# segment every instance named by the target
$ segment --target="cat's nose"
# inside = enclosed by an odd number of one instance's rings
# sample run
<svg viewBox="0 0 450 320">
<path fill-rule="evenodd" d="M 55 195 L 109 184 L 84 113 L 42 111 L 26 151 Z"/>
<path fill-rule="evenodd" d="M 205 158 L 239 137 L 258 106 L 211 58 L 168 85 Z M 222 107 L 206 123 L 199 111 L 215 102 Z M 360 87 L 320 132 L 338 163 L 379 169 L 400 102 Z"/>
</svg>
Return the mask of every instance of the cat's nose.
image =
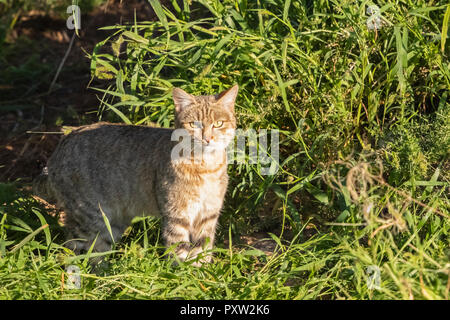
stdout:
<svg viewBox="0 0 450 320">
<path fill-rule="evenodd" d="M 203 139 L 206 143 L 210 143 L 211 139 L 211 137 L 203 137 Z"/>
</svg>

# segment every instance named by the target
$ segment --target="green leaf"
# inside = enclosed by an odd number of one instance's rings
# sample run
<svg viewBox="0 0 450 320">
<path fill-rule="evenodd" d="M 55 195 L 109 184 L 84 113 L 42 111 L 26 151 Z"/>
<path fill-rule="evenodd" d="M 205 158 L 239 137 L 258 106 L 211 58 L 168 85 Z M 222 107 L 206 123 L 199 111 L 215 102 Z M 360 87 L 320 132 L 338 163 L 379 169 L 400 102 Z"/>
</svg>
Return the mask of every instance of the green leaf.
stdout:
<svg viewBox="0 0 450 320">
<path fill-rule="evenodd" d="M 448 27 L 450 15 L 450 5 L 447 5 L 447 8 L 444 17 L 442 26 L 441 37 L 441 49 L 442 53 L 444 53 L 446 40 L 447 38 Z"/>
<path fill-rule="evenodd" d="M 249 249 L 251 250 L 247 250 L 242 253 L 243 255 L 250 256 L 265 256 L 266 254 L 262 251 L 258 249 Z"/>
<path fill-rule="evenodd" d="M 111 227 L 109 220 L 104 212 L 101 207 L 100 202 L 99 204 L 99 209 L 101 213 L 106 227 L 109 233 L 113 244 L 115 244 L 115 239 L 114 239 Z"/>
<path fill-rule="evenodd" d="M 162 7 L 160 1 L 156 0 L 149 0 L 149 1 L 159 20 L 162 24 L 166 30 L 169 30 L 168 22 L 166 16 Z"/>
<path fill-rule="evenodd" d="M 329 204 L 328 195 L 320 189 L 316 187 L 309 183 L 306 183 L 306 190 L 312 195 L 320 202 L 324 204 Z"/>
<path fill-rule="evenodd" d="M 295 272 L 304 271 L 313 271 L 313 272 L 317 271 L 321 269 L 326 265 L 326 260 L 327 262 L 328 258 L 325 258 L 318 261 L 314 261 L 303 265 L 299 267 L 292 268 L 291 271 Z"/>
<path fill-rule="evenodd" d="M 350 212 L 347 210 L 345 210 L 336 218 L 336 222 L 344 222 L 347 218 L 348 217 L 350 216 Z"/>
<path fill-rule="evenodd" d="M 32 209 L 33 213 L 35 213 L 38 217 L 41 223 L 41 225 L 46 225 L 47 223 L 47 222 L 43 216 L 37 209 L 33 208 Z M 46 239 L 46 243 L 47 247 L 50 246 L 51 242 L 52 242 L 51 237 L 50 231 L 49 228 L 45 228 L 44 231 L 44 232 Z"/>
<path fill-rule="evenodd" d="M 289 9 L 291 2 L 291 0 L 285 0 L 284 8 L 283 13 L 283 21 L 287 22 L 288 15 L 289 13 Z"/>
<path fill-rule="evenodd" d="M 141 36 L 136 33 L 135 33 L 128 31 L 124 31 L 122 35 L 128 37 L 128 38 L 133 40 L 139 43 L 142 43 L 147 45 L 149 44 L 149 40 Z"/>
<path fill-rule="evenodd" d="M 31 240 L 40 232 L 49 226 L 46 224 L 37 229 L 27 236 L 18 244 L 12 248 L 10 252 L 13 253 L 19 249 Z"/>
</svg>

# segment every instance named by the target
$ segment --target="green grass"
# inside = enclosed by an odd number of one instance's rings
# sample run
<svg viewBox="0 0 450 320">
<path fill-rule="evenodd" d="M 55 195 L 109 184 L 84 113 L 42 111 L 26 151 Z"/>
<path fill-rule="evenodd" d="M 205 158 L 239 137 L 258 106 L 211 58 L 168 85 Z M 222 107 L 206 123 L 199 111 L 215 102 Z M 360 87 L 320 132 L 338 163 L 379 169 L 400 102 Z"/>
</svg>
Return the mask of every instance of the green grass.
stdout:
<svg viewBox="0 0 450 320">
<path fill-rule="evenodd" d="M 15 199 L 10 199 L 10 204 L 2 207 L 3 217 L 0 230 L 0 297 L 7 299 L 166 299 L 174 298 L 191 299 L 384 299 L 440 299 L 445 297 L 448 267 L 448 239 L 449 225 L 430 211 L 421 216 L 417 207 L 404 215 L 404 225 L 398 221 L 399 234 L 376 229 L 377 225 L 375 221 L 363 226 L 335 226 L 332 231 L 321 232 L 307 240 L 294 239 L 288 244 L 273 236 L 279 244 L 271 257 L 256 249 L 235 247 L 231 251 L 219 242 L 214 263 L 198 268 L 185 264 L 175 267 L 164 256 L 165 252 L 159 242 L 158 221 L 150 219 L 137 222 L 129 236 L 123 240 L 116 253 L 105 258 L 107 265 L 102 269 L 93 270 L 84 257 L 78 257 L 62 247 L 61 231 L 52 217 L 48 216 L 40 203 L 16 193 Z M 65 270 L 66 265 L 78 265 L 81 270 L 82 285 L 80 289 L 69 289 L 65 286 L 68 276 Z M 367 286 L 367 266 L 380 266 L 381 281 L 379 290 L 369 290 Z M 40 233 L 32 234 L 39 226 L 38 217 L 43 225 L 50 224 L 50 228 L 42 229 Z M 353 218 L 359 214 L 350 209 Z M 437 200 L 440 195 L 436 194 L 432 197 Z"/>
<path fill-rule="evenodd" d="M 307 1 L 234 1 L 202 0 L 178 6 L 169 11 L 156 1 L 151 1 L 159 20 L 155 22 L 137 22 L 133 25 L 108 27 L 112 36 L 98 44 L 91 56 L 91 74 L 109 84 L 108 90 L 97 89 L 101 98 L 99 117 L 103 120 L 143 124 L 154 122 L 167 127 L 173 123 L 173 108 L 170 93 L 174 85 L 194 94 L 212 94 L 237 83 L 240 87 L 236 106 L 239 126 L 245 128 L 280 130 L 280 170 L 273 176 L 262 176 L 260 167 L 247 162 L 229 167 L 230 185 L 220 222 L 214 263 L 197 269 L 187 263 L 174 267 L 161 246 L 158 220 L 147 219 L 136 222 L 130 233 L 117 247 L 118 252 L 107 255 L 103 269 L 92 270 L 85 256 L 77 257 L 61 246 L 63 239 L 59 226 L 41 205 L 12 184 L 0 184 L 0 255 L 0 297 L 6 299 L 34 298 L 39 299 L 147 299 L 448 299 L 450 278 L 449 220 L 450 116 L 448 93 L 450 86 L 448 26 L 448 5 L 444 2 L 379 1 L 385 25 L 375 32 L 367 29 L 366 2 L 316 1 L 313 6 Z M 278 244 L 272 256 L 239 244 L 239 235 L 265 231 Z M 83 273 L 81 290 L 69 290 L 62 285 L 67 278 L 67 264 L 77 264 Z M 379 269 L 380 287 L 370 289 L 367 282 L 374 267 Z M 311 237 L 305 230 L 316 230 Z"/>
</svg>

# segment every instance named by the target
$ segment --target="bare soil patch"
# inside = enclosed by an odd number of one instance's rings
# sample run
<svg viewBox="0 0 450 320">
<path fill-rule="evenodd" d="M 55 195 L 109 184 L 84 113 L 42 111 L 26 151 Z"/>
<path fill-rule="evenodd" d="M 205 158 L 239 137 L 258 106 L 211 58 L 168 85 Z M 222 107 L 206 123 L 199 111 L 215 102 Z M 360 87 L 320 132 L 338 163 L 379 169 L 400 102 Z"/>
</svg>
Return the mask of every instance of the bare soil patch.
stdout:
<svg viewBox="0 0 450 320">
<path fill-rule="evenodd" d="M 96 87 L 102 87 L 106 83 L 100 83 L 91 77 L 90 64 L 87 54 L 92 52 L 94 46 L 109 35 L 109 31 L 98 30 L 99 28 L 118 24 L 132 23 L 136 17 L 137 21 L 145 21 L 154 20 L 156 16 L 148 2 L 143 0 L 134 0 L 126 1 L 112 0 L 88 13 L 81 13 L 81 29 L 75 39 L 51 92 L 49 92 L 50 85 L 64 56 L 68 49 L 74 31 L 67 29 L 65 18 L 39 11 L 23 13 L 8 37 L 6 46 L 13 46 L 15 53 L 9 56 L 7 65 L 2 68 L 22 68 L 25 62 L 32 59 L 37 66 L 45 66 L 44 71 L 36 77 L 15 79 L 14 83 L 2 83 L 0 87 L 0 182 L 14 181 L 29 182 L 38 174 L 57 145 L 61 136 L 60 129 L 62 125 L 81 125 L 96 122 L 99 102 L 96 92 L 88 88 L 89 83 Z M 53 132 L 47 134 L 41 132 Z"/>
</svg>

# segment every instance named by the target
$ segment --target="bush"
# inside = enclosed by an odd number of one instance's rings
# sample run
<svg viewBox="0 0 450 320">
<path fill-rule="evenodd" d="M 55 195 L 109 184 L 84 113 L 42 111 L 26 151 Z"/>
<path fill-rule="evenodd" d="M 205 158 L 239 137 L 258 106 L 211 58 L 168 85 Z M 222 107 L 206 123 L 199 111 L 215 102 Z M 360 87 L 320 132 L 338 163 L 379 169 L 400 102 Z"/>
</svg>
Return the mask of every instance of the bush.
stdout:
<svg viewBox="0 0 450 320">
<path fill-rule="evenodd" d="M 158 1 L 150 1 L 160 21 L 155 22 L 137 22 L 132 26 L 111 26 L 111 37 L 98 44 L 92 55 L 92 72 L 99 78 L 114 78 L 103 97 L 101 111 L 114 111 L 107 115 L 109 119 L 141 124 L 154 122 L 166 127 L 171 125 L 174 114 L 169 92 L 173 86 L 179 86 L 194 94 L 211 94 L 238 83 L 240 88 L 237 104 L 238 121 L 242 128 L 279 129 L 282 135 L 280 150 L 283 166 L 275 176 L 262 176 L 259 167 L 248 163 L 230 168 L 233 188 L 234 208 L 247 206 L 248 215 L 257 216 L 257 209 L 272 192 L 287 205 L 289 215 L 298 224 L 303 213 L 297 203 L 302 199 L 327 204 L 328 187 L 320 179 L 327 164 L 337 160 L 346 160 L 357 153 L 377 153 L 388 170 L 385 174 L 395 188 L 410 180 L 430 178 L 437 166 L 448 165 L 448 137 L 448 103 L 449 63 L 444 49 L 449 45 L 439 38 L 446 6 L 442 3 L 430 8 L 422 1 L 412 4 L 386 2 L 381 5 L 382 29 L 372 30 L 367 27 L 366 3 L 315 2 L 312 7 L 301 1 L 193 1 L 192 6 L 178 7 L 173 1 L 173 11 L 162 7 Z"/>
</svg>

